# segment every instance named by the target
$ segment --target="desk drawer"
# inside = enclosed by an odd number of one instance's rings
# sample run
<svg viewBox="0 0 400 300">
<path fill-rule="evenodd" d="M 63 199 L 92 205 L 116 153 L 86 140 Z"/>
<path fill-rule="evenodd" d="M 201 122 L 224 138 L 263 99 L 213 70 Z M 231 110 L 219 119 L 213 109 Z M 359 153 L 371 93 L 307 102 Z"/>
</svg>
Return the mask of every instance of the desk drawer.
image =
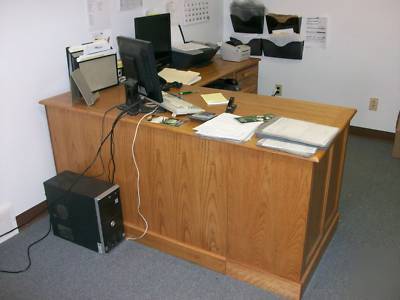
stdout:
<svg viewBox="0 0 400 300">
<path fill-rule="evenodd" d="M 258 66 L 253 66 L 237 72 L 236 74 L 236 78 L 239 82 L 246 79 L 253 78 L 257 79 L 258 77 Z"/>
<path fill-rule="evenodd" d="M 238 81 L 240 88 L 242 92 L 253 93 L 257 93 L 258 73 L 258 66 L 253 66 L 248 68 L 247 68 L 236 73 L 236 80 Z"/>
</svg>

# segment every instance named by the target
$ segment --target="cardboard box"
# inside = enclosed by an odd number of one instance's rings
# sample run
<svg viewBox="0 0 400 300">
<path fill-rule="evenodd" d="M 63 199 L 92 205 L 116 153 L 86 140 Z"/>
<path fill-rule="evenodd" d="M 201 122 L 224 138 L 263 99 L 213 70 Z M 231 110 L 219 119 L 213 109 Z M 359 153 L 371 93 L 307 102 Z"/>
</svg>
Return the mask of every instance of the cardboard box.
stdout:
<svg viewBox="0 0 400 300">
<path fill-rule="evenodd" d="M 393 157 L 398 158 L 400 158 L 400 111 L 397 120 L 396 127 L 395 138 L 393 150 Z"/>
</svg>

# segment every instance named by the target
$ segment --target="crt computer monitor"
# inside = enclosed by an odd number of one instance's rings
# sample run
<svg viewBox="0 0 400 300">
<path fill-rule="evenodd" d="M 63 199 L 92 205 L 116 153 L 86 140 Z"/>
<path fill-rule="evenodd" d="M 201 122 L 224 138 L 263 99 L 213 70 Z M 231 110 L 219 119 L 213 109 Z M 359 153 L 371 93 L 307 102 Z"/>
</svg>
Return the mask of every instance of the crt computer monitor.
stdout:
<svg viewBox="0 0 400 300">
<path fill-rule="evenodd" d="M 159 78 L 157 72 L 154 51 L 151 42 L 126 37 L 118 36 L 117 41 L 119 49 L 120 57 L 122 61 L 126 78 L 127 80 L 132 79 L 137 81 L 139 89 L 139 94 L 146 96 L 151 99 L 161 103 L 163 102 Z"/>
<path fill-rule="evenodd" d="M 134 18 L 135 30 L 135 38 L 138 39 L 149 41 L 151 42 L 154 48 L 156 61 L 159 68 L 160 68 L 171 63 L 171 29 L 170 14 L 168 13 L 166 14 L 162 14 L 150 16 L 140 17 Z"/>
</svg>

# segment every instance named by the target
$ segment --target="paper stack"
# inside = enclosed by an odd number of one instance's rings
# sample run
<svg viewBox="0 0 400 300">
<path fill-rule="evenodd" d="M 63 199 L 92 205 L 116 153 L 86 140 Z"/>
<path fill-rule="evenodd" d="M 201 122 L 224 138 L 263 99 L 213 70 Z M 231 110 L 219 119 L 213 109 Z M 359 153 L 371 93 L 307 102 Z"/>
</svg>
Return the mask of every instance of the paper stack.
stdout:
<svg viewBox="0 0 400 300">
<path fill-rule="evenodd" d="M 224 105 L 228 104 L 229 100 L 224 97 L 222 93 L 214 93 L 210 94 L 206 94 L 200 95 L 207 104 L 208 105 Z"/>
<path fill-rule="evenodd" d="M 257 132 L 257 136 L 261 138 L 276 138 L 318 147 L 324 148 L 328 147 L 330 143 L 340 130 L 335 127 L 304 121 L 282 117 L 281 117 L 270 123 L 265 123 Z"/>
<path fill-rule="evenodd" d="M 257 137 L 262 139 L 258 141 L 257 145 L 306 157 L 309 157 L 315 154 L 319 148 L 327 148 L 339 131 L 339 128 L 299 120 L 282 117 L 277 118 L 265 123 L 259 127 L 256 133 Z"/>
<path fill-rule="evenodd" d="M 309 157 L 315 154 L 318 148 L 314 147 L 300 144 L 291 142 L 287 142 L 279 140 L 269 138 L 260 139 L 257 143 L 258 146 L 269 148 L 280 151 L 287 152 L 292 154 L 299 155 L 305 157 Z"/>
<path fill-rule="evenodd" d="M 175 69 L 169 68 L 164 68 L 163 70 L 158 73 L 158 75 L 168 82 L 175 82 L 173 81 L 179 82 L 185 85 L 191 85 L 201 80 L 201 77 L 199 72 L 187 71 L 183 71 Z"/>
<path fill-rule="evenodd" d="M 241 123 L 234 119 L 240 116 L 232 114 L 227 113 L 223 113 L 209 121 L 206 122 L 201 125 L 194 128 L 197 134 L 203 137 L 213 139 L 224 140 L 237 143 L 242 143 L 248 141 L 252 137 L 258 126 L 263 122 Z"/>
</svg>

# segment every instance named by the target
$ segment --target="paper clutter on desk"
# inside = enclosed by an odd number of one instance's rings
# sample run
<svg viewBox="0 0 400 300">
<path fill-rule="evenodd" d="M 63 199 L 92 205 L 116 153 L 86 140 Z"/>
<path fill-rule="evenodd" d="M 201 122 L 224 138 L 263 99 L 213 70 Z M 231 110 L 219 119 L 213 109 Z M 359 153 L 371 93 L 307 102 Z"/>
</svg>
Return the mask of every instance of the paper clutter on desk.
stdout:
<svg viewBox="0 0 400 300">
<path fill-rule="evenodd" d="M 222 140 L 237 143 L 243 143 L 249 140 L 253 135 L 257 128 L 262 122 L 244 123 L 236 122 L 238 121 L 234 119 L 240 116 L 228 113 L 223 113 L 218 116 L 194 128 L 193 128 L 199 136 L 210 139 Z"/>
<path fill-rule="evenodd" d="M 168 82 L 175 82 L 173 81 L 179 82 L 185 85 L 191 85 L 201 80 L 201 77 L 199 72 L 187 71 L 183 71 L 175 69 L 169 68 L 164 68 L 163 70 L 158 73 L 158 75 Z"/>
<path fill-rule="evenodd" d="M 224 105 L 228 104 L 229 100 L 224 97 L 222 93 L 213 93 L 209 94 L 206 94 L 200 95 L 207 104 L 208 105 Z"/>
</svg>

